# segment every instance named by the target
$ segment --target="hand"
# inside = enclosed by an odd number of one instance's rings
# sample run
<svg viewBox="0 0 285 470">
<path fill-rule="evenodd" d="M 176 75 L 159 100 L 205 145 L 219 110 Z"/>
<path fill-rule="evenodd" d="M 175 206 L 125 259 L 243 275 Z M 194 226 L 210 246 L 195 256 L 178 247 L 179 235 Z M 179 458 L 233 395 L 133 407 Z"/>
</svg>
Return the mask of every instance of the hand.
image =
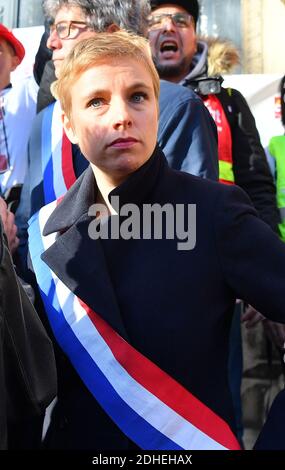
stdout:
<svg viewBox="0 0 285 470">
<path fill-rule="evenodd" d="M 17 227 L 14 222 L 15 221 L 14 216 L 14 214 L 7 209 L 7 206 L 4 200 L 0 197 L 0 216 L 2 220 L 3 226 L 7 237 L 9 248 L 12 254 L 15 252 L 19 244 L 19 240 L 17 236 Z"/>
<path fill-rule="evenodd" d="M 258 323 L 265 320 L 265 317 L 253 307 L 249 305 L 246 309 L 241 318 L 241 322 L 246 323 L 246 328 L 251 328 L 255 326 Z"/>
<path fill-rule="evenodd" d="M 273 343 L 278 349 L 285 350 L 285 324 L 274 322 L 266 318 L 259 312 L 251 306 L 248 306 L 245 312 L 242 316 L 241 322 L 246 322 L 246 328 L 250 328 L 254 327 L 257 323 L 261 321 L 265 332 L 267 336 Z"/>
<path fill-rule="evenodd" d="M 284 352 L 285 346 L 285 324 L 283 324 L 271 321 L 267 319 L 263 322 L 264 329 L 269 339 L 274 343 L 276 347 Z"/>
</svg>

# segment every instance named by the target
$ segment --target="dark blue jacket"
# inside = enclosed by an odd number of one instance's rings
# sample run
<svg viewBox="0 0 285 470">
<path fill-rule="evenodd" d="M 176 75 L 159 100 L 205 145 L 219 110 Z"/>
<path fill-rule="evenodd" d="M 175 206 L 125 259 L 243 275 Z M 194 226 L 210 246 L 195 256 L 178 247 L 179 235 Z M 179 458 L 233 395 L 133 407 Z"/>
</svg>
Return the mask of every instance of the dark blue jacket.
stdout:
<svg viewBox="0 0 285 470">
<path fill-rule="evenodd" d="M 159 103 L 160 111 L 158 137 L 158 142 L 164 153 L 171 168 L 184 171 L 191 174 L 211 179 L 216 181 L 218 177 L 217 134 L 216 126 L 207 109 L 200 98 L 191 90 L 169 82 L 162 80 L 160 82 L 160 96 Z M 185 89 L 188 93 L 181 91 Z"/>
</svg>

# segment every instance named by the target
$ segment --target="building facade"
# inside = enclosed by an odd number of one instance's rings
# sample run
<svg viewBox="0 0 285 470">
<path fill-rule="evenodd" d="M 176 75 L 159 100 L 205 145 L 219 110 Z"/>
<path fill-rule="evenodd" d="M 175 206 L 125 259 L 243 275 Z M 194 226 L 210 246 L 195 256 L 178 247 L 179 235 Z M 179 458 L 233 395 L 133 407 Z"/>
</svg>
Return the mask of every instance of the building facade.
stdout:
<svg viewBox="0 0 285 470">
<path fill-rule="evenodd" d="M 246 74 L 250 73 L 259 74 L 285 74 L 285 54 L 280 51 L 280 46 L 284 45 L 285 37 L 285 0 L 200 0 L 201 14 L 199 29 L 200 34 L 204 36 L 211 36 L 229 39 L 236 45 L 240 52 L 241 58 L 241 69 L 238 71 Z"/>
<path fill-rule="evenodd" d="M 43 16 L 41 6 L 41 0 L 0 0 L 0 22 L 11 28 L 21 27 L 38 26 L 43 24 Z"/>
</svg>

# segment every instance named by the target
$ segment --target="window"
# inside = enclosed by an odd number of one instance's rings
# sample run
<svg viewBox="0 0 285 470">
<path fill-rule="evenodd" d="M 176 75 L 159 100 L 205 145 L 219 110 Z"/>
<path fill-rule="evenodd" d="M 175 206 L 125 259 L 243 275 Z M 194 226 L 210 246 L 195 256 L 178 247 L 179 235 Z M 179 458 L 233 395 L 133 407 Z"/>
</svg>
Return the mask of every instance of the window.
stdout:
<svg viewBox="0 0 285 470">
<path fill-rule="evenodd" d="M 36 26 L 43 25 L 44 21 L 41 4 L 38 0 L 19 0 L 18 19 L 17 23 L 17 27 L 25 27 Z"/>
<path fill-rule="evenodd" d="M 207 37 L 211 37 L 231 40 L 240 50 L 242 46 L 241 27 L 241 0 L 200 0 L 200 21 L 198 27 L 198 33 L 203 36 Z"/>
</svg>

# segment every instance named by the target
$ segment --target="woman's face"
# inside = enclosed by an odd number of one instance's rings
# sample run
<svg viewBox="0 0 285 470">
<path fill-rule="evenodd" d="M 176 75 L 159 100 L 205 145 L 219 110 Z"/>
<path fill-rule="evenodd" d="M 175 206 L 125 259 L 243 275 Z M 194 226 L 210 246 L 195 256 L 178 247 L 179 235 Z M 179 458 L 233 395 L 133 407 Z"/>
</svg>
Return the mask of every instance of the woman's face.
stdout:
<svg viewBox="0 0 285 470">
<path fill-rule="evenodd" d="M 70 120 L 64 115 L 64 125 L 68 136 L 73 143 L 78 143 L 82 152 L 95 169 L 107 176 L 110 181 L 117 185 L 121 183 L 132 173 L 144 164 L 150 157 L 156 145 L 158 125 L 158 107 L 151 75 L 145 64 L 129 58 L 111 58 L 91 67 L 82 73 L 72 86 L 70 91 L 72 98 L 71 113 Z"/>
</svg>

